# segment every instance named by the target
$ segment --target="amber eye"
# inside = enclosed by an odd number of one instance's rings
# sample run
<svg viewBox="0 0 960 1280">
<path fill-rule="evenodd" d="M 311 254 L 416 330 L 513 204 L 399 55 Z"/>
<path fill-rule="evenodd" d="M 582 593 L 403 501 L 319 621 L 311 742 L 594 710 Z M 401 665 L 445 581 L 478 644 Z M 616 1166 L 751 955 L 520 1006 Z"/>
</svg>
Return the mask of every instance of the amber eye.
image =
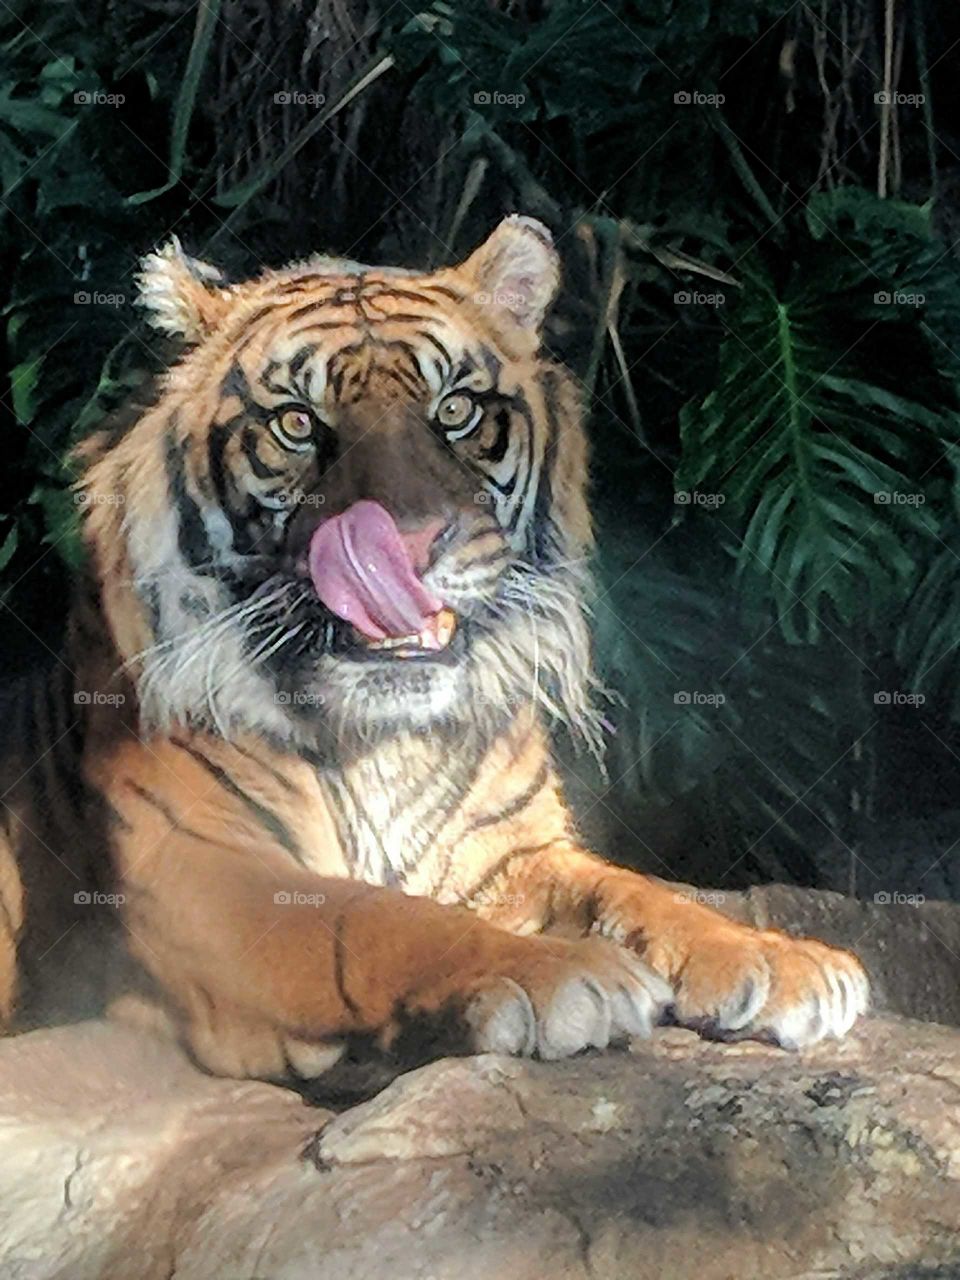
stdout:
<svg viewBox="0 0 960 1280">
<path fill-rule="evenodd" d="M 289 407 L 279 412 L 271 421 L 270 425 L 274 434 L 284 447 L 297 451 L 304 451 L 312 446 L 317 420 L 310 410 L 299 407 Z"/>
<path fill-rule="evenodd" d="M 455 392 L 445 397 L 440 403 L 436 412 L 436 420 L 448 434 L 450 439 L 458 439 L 467 434 L 477 419 L 479 407 L 471 396 L 464 392 Z"/>
</svg>

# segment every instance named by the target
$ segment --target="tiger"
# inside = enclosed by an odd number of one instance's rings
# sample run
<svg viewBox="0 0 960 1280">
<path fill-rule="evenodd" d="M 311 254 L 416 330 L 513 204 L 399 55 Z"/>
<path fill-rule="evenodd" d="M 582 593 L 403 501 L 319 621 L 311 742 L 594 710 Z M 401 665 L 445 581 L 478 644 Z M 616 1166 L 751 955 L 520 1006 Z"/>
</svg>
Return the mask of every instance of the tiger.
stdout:
<svg viewBox="0 0 960 1280">
<path fill-rule="evenodd" d="M 550 232 L 539 220 L 512 213 L 461 263 L 426 272 L 318 256 L 235 283 L 172 240 L 142 260 L 138 300 L 147 321 L 177 349 L 150 398 L 121 426 L 105 422 L 77 448 L 77 494 L 86 558 L 54 668 L 8 704 L 0 846 L 0 1012 L 7 1031 L 63 1014 L 65 982 L 92 959 L 76 940 L 92 936 L 98 1000 L 139 1002 L 208 1073 L 300 1082 L 324 1078 L 359 1043 L 387 1057 L 401 1045 L 559 1059 L 675 1023 L 720 1038 L 758 1037 L 794 1049 L 847 1033 L 869 1003 L 869 980 L 853 953 L 728 918 L 670 883 L 617 864 L 584 847 L 566 803 L 554 749 L 556 721 L 594 745 L 602 733 L 589 630 L 592 542 L 584 400 L 574 375 L 549 354 L 543 326 L 560 284 L 560 258 Z"/>
</svg>

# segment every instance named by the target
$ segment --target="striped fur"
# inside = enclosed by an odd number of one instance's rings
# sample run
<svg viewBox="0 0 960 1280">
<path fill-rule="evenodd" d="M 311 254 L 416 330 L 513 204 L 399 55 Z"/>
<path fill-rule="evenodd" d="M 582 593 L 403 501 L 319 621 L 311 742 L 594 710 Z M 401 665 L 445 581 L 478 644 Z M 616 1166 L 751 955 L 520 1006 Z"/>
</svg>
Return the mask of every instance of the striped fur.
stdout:
<svg viewBox="0 0 960 1280">
<path fill-rule="evenodd" d="M 233 286 L 173 245 L 145 262 L 142 299 L 157 326 L 188 343 L 151 405 L 124 431 L 103 430 L 82 447 L 85 530 L 92 568 L 73 610 L 68 645 L 51 677 L 14 699 L 0 835 L 0 1007 L 10 1026 L 72 1013 L 117 995 L 157 1010 L 204 1066 L 227 1074 L 286 1077 L 326 1072 L 353 1036 L 393 1048 L 428 1026 L 420 1051 L 438 1051 L 437 1026 L 456 1027 L 460 1045 L 554 1056 L 650 1027 L 669 1000 L 680 1018 L 799 1043 L 846 1030 L 866 1000 L 862 970 L 847 954 L 734 925 L 658 883 L 618 869 L 579 848 L 550 756 L 546 720 L 557 717 L 597 748 L 586 618 L 591 544 L 585 442 L 573 380 L 541 352 L 539 328 L 559 275 L 548 232 L 530 219 L 510 218 L 462 265 L 428 275 L 319 258 Z M 439 527 L 422 579 L 459 618 L 455 642 L 434 662 L 357 651 L 346 626 L 321 604 L 304 564 L 316 525 L 364 498 L 381 503 L 401 528 Z M 446 427 L 440 406 L 462 396 L 470 415 Z M 612 939 L 545 937 L 557 929 Z"/>
</svg>

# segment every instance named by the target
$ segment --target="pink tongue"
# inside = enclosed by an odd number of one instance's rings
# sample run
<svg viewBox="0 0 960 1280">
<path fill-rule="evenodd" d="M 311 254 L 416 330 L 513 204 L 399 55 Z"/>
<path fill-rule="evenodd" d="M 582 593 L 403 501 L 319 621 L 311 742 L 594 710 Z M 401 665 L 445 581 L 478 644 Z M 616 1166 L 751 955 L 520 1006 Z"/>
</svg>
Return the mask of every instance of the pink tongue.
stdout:
<svg viewBox="0 0 960 1280">
<path fill-rule="evenodd" d="M 374 640 L 419 634 L 431 616 L 439 611 L 443 605 L 418 578 L 408 548 L 391 515 L 377 502 L 363 499 L 339 515 L 324 521 L 313 533 L 309 547 L 309 571 L 318 596 L 331 611 Z"/>
</svg>

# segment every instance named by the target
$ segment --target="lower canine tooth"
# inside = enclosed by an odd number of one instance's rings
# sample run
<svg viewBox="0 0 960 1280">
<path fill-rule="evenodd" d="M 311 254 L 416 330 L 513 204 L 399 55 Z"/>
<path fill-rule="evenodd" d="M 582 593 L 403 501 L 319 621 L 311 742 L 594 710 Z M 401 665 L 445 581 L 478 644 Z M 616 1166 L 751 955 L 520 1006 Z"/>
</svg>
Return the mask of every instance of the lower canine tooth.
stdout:
<svg viewBox="0 0 960 1280">
<path fill-rule="evenodd" d="M 436 650 L 445 649 L 450 642 L 454 634 L 456 626 L 456 616 L 452 610 L 445 608 L 437 613 L 420 633 L 418 638 L 421 647 Z"/>
</svg>

